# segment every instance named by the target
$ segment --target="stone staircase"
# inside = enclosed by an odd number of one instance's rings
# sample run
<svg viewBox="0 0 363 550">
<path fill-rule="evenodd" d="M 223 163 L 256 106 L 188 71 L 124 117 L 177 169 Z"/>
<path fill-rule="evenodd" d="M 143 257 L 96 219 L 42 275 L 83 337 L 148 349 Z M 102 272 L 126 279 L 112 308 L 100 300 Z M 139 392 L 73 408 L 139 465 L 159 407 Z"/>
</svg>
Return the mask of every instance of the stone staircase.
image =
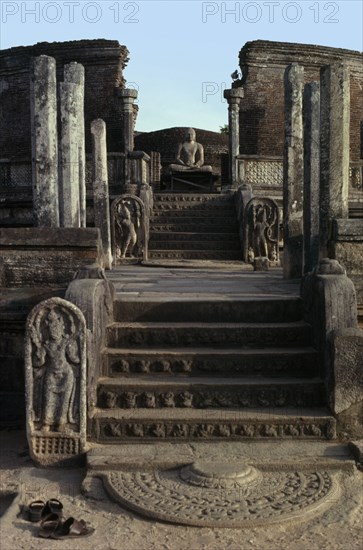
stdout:
<svg viewBox="0 0 363 550">
<path fill-rule="evenodd" d="M 319 375 L 319 357 L 312 345 L 311 327 L 302 320 L 302 306 L 300 298 L 293 296 L 228 299 L 220 297 L 201 298 L 180 296 L 167 297 L 163 293 L 143 299 L 120 293 L 114 303 L 114 322 L 107 328 L 107 346 L 103 354 L 102 375 L 98 383 L 98 401 L 91 427 L 94 440 L 105 443 L 148 441 L 171 441 L 266 439 L 272 438 L 331 439 L 335 437 L 335 421 L 324 407 L 325 401 L 323 382 Z"/>
<path fill-rule="evenodd" d="M 223 260 L 230 261 L 241 260 L 241 246 L 238 233 L 238 227 L 233 195 L 207 194 L 199 194 L 187 193 L 183 194 L 171 193 L 160 193 L 154 195 L 154 207 L 150 227 L 149 258 L 153 260 L 158 259 L 187 260 Z"/>
</svg>

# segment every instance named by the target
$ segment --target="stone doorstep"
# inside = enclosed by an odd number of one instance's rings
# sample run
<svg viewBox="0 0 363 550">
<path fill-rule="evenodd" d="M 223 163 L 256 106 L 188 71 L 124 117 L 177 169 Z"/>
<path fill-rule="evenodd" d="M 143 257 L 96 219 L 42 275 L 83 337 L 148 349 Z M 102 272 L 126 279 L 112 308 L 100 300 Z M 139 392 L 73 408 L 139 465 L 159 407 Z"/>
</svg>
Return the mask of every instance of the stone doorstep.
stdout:
<svg viewBox="0 0 363 550">
<path fill-rule="evenodd" d="M 287 441 L 256 441 L 240 442 L 236 441 L 210 442 L 164 442 L 146 443 L 142 442 L 128 443 L 121 445 L 102 445 L 91 443 L 92 448 L 87 453 L 87 467 L 88 471 L 127 470 L 146 470 L 175 468 L 201 460 L 212 463 L 224 462 L 237 464 L 241 459 L 261 469 L 283 469 L 298 465 L 299 469 L 308 469 L 317 467 L 331 469 L 341 469 L 352 473 L 355 467 L 354 454 L 348 444 L 344 444 L 321 441 L 294 440 Z"/>
</svg>

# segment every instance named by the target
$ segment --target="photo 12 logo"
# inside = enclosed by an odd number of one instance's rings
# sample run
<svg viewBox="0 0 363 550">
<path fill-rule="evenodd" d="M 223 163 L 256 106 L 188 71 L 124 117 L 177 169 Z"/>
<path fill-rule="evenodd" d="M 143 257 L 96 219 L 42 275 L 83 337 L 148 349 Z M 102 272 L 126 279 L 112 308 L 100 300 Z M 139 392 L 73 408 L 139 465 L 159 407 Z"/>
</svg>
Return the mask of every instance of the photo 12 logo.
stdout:
<svg viewBox="0 0 363 550">
<path fill-rule="evenodd" d="M 272 23 L 284 21 L 291 24 L 297 23 L 300 21 L 318 23 L 339 23 L 337 16 L 339 12 L 339 6 L 337 2 L 323 2 L 319 1 L 311 2 L 305 0 L 300 2 L 290 1 L 246 1 L 242 2 L 202 2 L 202 22 L 205 23 L 218 21 L 222 23 L 247 23 L 254 24 L 259 22 Z"/>
<path fill-rule="evenodd" d="M 122 23 L 133 24 L 141 22 L 138 17 L 140 10 L 139 3 L 133 1 L 129 2 L 113 1 L 114 2 L 102 1 L 97 2 L 91 1 L 32 1 L 3 1 L 1 4 L 1 20 L 3 24 L 13 22 L 26 24 L 27 23 L 44 23 L 55 24 L 60 22 L 72 24 L 83 22 L 91 24 L 95 24 L 103 20 L 107 20 L 111 23 Z"/>
</svg>

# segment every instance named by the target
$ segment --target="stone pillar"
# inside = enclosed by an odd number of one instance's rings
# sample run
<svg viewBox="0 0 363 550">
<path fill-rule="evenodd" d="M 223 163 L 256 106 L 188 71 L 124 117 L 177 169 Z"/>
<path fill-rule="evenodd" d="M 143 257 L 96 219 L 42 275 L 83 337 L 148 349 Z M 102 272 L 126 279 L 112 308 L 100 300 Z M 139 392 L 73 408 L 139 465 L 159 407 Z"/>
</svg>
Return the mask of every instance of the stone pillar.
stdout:
<svg viewBox="0 0 363 550">
<path fill-rule="evenodd" d="M 285 133 L 284 146 L 283 191 L 284 236 L 283 272 L 286 279 L 302 277 L 303 267 L 303 180 L 304 176 L 303 139 L 303 121 L 302 117 L 304 74 L 304 68 L 295 63 L 287 67 L 284 78 L 285 90 Z"/>
<path fill-rule="evenodd" d="M 121 146 L 121 152 L 126 153 L 132 152 L 134 148 L 134 133 L 135 113 L 135 109 L 134 102 L 137 98 L 138 94 L 137 90 L 133 89 L 118 89 L 118 97 L 120 97 L 122 102 L 122 130 L 123 140 Z"/>
<path fill-rule="evenodd" d="M 321 100 L 320 169 L 320 257 L 328 255 L 328 242 L 330 238 L 331 222 L 334 218 L 348 218 L 349 161 L 350 149 L 349 135 L 350 115 L 350 87 L 349 72 L 347 66 L 341 62 L 321 68 L 320 74 Z"/>
<path fill-rule="evenodd" d="M 60 164 L 61 175 L 60 196 L 60 223 L 62 227 L 80 227 L 79 174 L 77 112 L 77 85 L 72 83 L 64 82 L 59 85 L 61 120 L 61 141 Z"/>
<path fill-rule="evenodd" d="M 76 84 L 76 113 L 77 119 L 78 141 L 79 180 L 80 210 L 80 223 L 81 227 L 86 227 L 86 180 L 85 171 L 86 167 L 85 146 L 85 130 L 84 107 L 84 99 L 85 71 L 83 65 L 76 62 L 72 62 L 64 66 L 64 81 L 67 82 Z"/>
<path fill-rule="evenodd" d="M 47 56 L 43 55 L 34 59 L 31 70 L 30 94 L 31 108 L 32 165 L 33 211 L 35 225 L 39 227 L 59 227 L 58 175 L 57 114 L 56 65 L 55 59 Z"/>
<path fill-rule="evenodd" d="M 304 273 L 310 272 L 319 262 L 319 193 L 320 177 L 320 87 L 318 82 L 313 82 L 305 85 L 303 103 L 304 125 L 304 206 L 303 210 L 304 228 Z"/>
<path fill-rule="evenodd" d="M 237 157 L 239 154 L 240 141 L 239 136 L 239 118 L 240 102 L 244 95 L 244 91 L 242 87 L 229 89 L 224 91 L 224 98 L 228 101 L 229 139 L 229 159 L 230 163 L 229 170 L 229 190 L 236 191 L 240 183 L 238 175 Z"/>
<path fill-rule="evenodd" d="M 103 248 L 104 262 L 106 269 L 110 269 L 112 265 L 110 219 L 108 181 L 107 158 L 106 133 L 106 123 L 101 119 L 97 119 L 91 122 L 92 146 L 93 181 L 94 203 L 94 210 L 95 226 L 100 229 Z"/>
</svg>

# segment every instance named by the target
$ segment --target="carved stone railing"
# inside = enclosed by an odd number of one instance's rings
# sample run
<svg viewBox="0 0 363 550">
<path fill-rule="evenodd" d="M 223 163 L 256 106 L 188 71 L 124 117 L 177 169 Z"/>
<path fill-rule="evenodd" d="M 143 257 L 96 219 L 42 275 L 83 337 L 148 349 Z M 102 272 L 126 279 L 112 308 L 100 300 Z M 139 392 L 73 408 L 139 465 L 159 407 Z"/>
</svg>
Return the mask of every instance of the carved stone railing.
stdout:
<svg viewBox="0 0 363 550">
<path fill-rule="evenodd" d="M 255 193 L 260 194 L 260 191 L 265 194 L 267 188 L 275 196 L 282 193 L 283 177 L 283 162 L 282 157 L 261 157 L 245 155 L 239 155 L 237 158 L 238 174 L 238 178 L 241 184 L 246 184 L 251 186 Z M 357 200 L 363 202 L 363 161 L 350 162 L 350 174 L 349 197 L 352 201 Z"/>
</svg>

